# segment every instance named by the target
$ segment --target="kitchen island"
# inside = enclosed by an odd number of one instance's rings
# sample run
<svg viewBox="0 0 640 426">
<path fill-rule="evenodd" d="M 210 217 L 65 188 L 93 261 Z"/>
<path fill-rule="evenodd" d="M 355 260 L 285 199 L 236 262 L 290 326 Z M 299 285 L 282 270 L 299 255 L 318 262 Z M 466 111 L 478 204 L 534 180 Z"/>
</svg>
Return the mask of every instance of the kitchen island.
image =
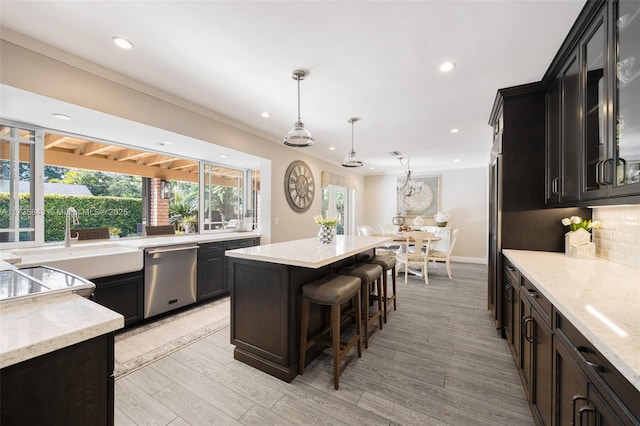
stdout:
<svg viewBox="0 0 640 426">
<path fill-rule="evenodd" d="M 312 238 L 226 251 L 229 262 L 228 279 L 231 295 L 231 343 L 235 345 L 234 358 L 287 382 L 292 381 L 298 373 L 298 357 L 299 350 L 301 289 L 303 285 L 327 275 L 356 262 L 359 256 L 372 255 L 375 248 L 392 239 L 388 237 L 372 237 L 338 236 L 332 244 L 321 244 L 317 238 Z M 314 306 L 310 321 L 310 333 L 324 327 L 324 319 L 318 306 Z M 311 359 L 320 352 L 319 348 L 306 355 Z"/>
</svg>

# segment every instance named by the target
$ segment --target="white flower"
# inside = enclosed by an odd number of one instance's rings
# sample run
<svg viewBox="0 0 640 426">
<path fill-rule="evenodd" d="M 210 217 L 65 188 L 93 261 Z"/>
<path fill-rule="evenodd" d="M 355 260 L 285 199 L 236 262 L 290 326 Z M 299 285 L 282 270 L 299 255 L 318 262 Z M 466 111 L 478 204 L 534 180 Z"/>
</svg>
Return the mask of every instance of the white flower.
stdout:
<svg viewBox="0 0 640 426">
<path fill-rule="evenodd" d="M 572 223 L 571 222 L 569 218 L 563 218 L 561 221 L 562 225 L 567 226 L 568 226 Z"/>
<path fill-rule="evenodd" d="M 570 221 L 571 219 L 571 223 L 578 224 L 580 224 L 582 221 L 581 217 L 577 216 L 571 216 Z"/>
<path fill-rule="evenodd" d="M 598 221 L 593 221 L 587 226 L 590 228 L 596 229 L 600 227 L 600 222 Z"/>
</svg>

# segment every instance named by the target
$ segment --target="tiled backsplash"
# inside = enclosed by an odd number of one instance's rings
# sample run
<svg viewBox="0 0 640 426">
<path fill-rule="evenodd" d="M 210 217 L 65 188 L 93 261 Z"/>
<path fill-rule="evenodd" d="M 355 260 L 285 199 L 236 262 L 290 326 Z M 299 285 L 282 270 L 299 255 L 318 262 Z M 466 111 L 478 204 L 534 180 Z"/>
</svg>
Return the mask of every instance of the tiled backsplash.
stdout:
<svg viewBox="0 0 640 426">
<path fill-rule="evenodd" d="M 592 213 L 593 220 L 597 220 L 601 222 L 601 227 L 593 231 L 593 242 L 595 242 L 597 250 L 596 255 L 609 260 L 639 269 L 640 269 L 640 205 L 634 205 L 630 206 L 608 207 L 601 207 L 593 208 Z"/>
</svg>

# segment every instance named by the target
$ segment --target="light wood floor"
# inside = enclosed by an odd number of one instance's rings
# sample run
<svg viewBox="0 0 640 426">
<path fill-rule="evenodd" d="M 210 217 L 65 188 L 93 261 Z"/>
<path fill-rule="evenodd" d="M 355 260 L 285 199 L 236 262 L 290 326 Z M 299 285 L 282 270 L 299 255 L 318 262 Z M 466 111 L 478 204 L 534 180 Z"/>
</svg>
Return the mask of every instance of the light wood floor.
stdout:
<svg viewBox="0 0 640 426">
<path fill-rule="evenodd" d="M 392 312 L 384 329 L 373 334 L 368 350 L 350 364 L 340 378 L 340 391 L 333 390 L 330 349 L 326 351 L 289 385 L 233 359 L 233 347 L 229 342 L 229 327 L 116 381 L 115 389 L 116 425 L 339 425 L 534 425 L 522 386 L 505 340 L 498 337 L 486 307 L 487 267 L 483 265 L 453 264 L 453 280 L 448 280 L 444 267 L 429 271 L 429 287 L 419 278 L 411 278 L 408 285 L 404 286 L 402 275 L 398 281 L 398 311 Z"/>
</svg>

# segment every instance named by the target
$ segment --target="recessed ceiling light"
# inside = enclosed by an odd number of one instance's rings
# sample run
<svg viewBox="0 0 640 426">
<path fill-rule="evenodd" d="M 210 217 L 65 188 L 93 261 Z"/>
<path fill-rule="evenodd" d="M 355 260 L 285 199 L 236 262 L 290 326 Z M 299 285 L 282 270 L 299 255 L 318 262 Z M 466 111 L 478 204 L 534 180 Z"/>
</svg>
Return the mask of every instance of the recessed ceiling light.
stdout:
<svg viewBox="0 0 640 426">
<path fill-rule="evenodd" d="M 224 158 L 225 159 L 229 158 L 229 156 L 225 154 L 220 155 L 220 158 Z"/>
<path fill-rule="evenodd" d="M 333 150 L 337 149 L 333 146 L 332 146 L 328 148 L 330 149 L 329 150 L 333 151 Z"/>
<path fill-rule="evenodd" d="M 164 141 L 162 141 L 158 144 L 161 146 L 168 146 L 173 144 L 173 142 L 166 140 Z"/>
<path fill-rule="evenodd" d="M 133 48 L 133 44 L 129 41 L 121 37 L 113 37 L 112 39 L 115 44 L 120 48 L 128 50 Z"/>
<path fill-rule="evenodd" d="M 270 113 L 265 111 L 266 112 L 262 112 L 261 115 L 264 118 L 270 118 L 271 116 L 271 114 Z"/>
<path fill-rule="evenodd" d="M 450 133 L 454 133 L 454 134 L 459 132 L 459 129 L 455 128 L 454 128 L 450 130 Z"/>
<path fill-rule="evenodd" d="M 439 68 L 441 72 L 448 72 L 452 70 L 456 67 L 456 64 L 452 62 L 445 62 L 441 64 Z"/>
<path fill-rule="evenodd" d="M 455 161 L 453 162 L 457 162 L 455 163 L 460 162 L 461 162 L 461 159 L 457 158 L 453 160 Z"/>
<path fill-rule="evenodd" d="M 62 120 L 71 120 L 71 117 L 67 115 L 59 113 L 53 113 L 55 114 L 51 114 L 56 118 Z"/>
<path fill-rule="evenodd" d="M 375 170 L 375 167 L 369 167 L 370 170 Z"/>
</svg>

